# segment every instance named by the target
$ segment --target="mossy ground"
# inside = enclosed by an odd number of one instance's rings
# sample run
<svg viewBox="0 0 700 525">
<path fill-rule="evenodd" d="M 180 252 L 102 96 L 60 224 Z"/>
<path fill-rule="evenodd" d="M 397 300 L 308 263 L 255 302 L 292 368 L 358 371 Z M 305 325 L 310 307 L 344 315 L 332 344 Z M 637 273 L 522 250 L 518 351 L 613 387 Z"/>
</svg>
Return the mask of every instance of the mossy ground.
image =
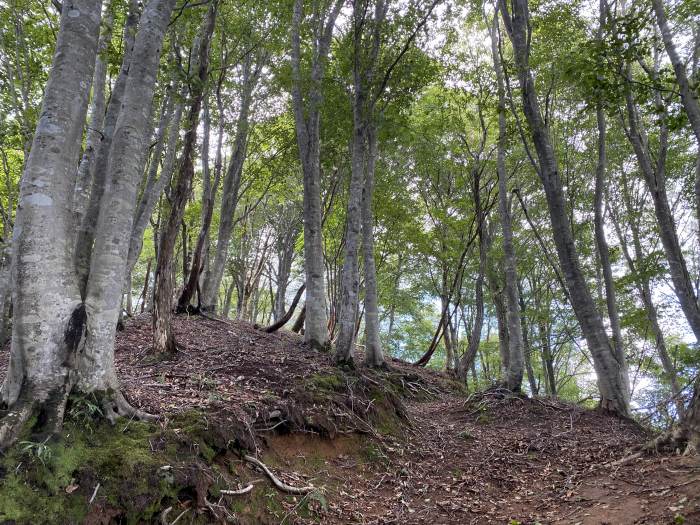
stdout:
<svg viewBox="0 0 700 525">
<path fill-rule="evenodd" d="M 201 510 L 209 499 L 216 501 L 222 489 L 234 488 L 254 476 L 250 469 L 244 468 L 235 449 L 236 433 L 232 431 L 228 440 L 225 430 L 215 427 L 207 415 L 194 411 L 177 414 L 165 425 L 120 419 L 114 426 L 103 421 L 67 420 L 61 438 L 35 442 L 28 436 L 8 451 L 0 460 L 0 523 L 35 524 L 50 523 L 75 524 L 87 522 L 120 523 L 139 523 L 158 522 L 162 511 L 170 507 L 199 509 L 188 516 L 188 523 L 211 523 L 212 517 L 208 510 Z M 272 524 L 279 511 L 277 498 L 285 498 L 264 484 L 257 491 L 230 506 L 240 523 L 265 523 L 268 516 Z M 261 490 L 271 492 L 264 500 L 260 495 Z M 237 464 L 236 468 L 226 468 L 226 463 Z M 257 516 L 250 521 L 245 516 Z"/>
<path fill-rule="evenodd" d="M 311 522 L 326 505 L 326 490 L 338 491 L 337 480 L 317 478 L 318 490 L 306 496 L 291 496 L 279 493 L 240 459 L 241 451 L 250 450 L 249 430 L 235 425 L 223 426 L 214 414 L 193 410 L 172 414 L 158 424 L 122 419 L 112 426 L 102 419 L 96 404 L 90 399 L 76 398 L 69 405 L 61 437 L 45 440 L 28 433 L 0 459 L 0 523 L 139 523 L 158 522 L 164 509 L 173 506 L 172 519 L 184 508 L 191 508 L 187 522 L 208 523 L 213 519 L 207 504 L 218 500 L 227 508 L 223 516 L 234 517 L 237 523 L 278 523 L 291 512 Z M 327 467 L 329 460 L 343 453 L 366 465 L 381 462 L 384 457 L 379 444 L 369 434 L 398 436 L 405 421 L 401 399 L 405 394 L 400 381 L 385 373 L 369 376 L 353 370 L 307 377 L 297 400 L 301 416 L 299 430 L 317 424 L 319 428 L 338 428 L 329 415 L 340 409 L 352 416 L 351 426 L 361 433 L 336 435 L 332 442 L 327 434 L 298 434 L 288 427 L 278 441 L 268 435 L 268 450 L 261 455 L 271 468 L 313 476 Z M 255 481 L 255 490 L 244 496 L 221 498 L 221 490 L 241 487 Z"/>
</svg>

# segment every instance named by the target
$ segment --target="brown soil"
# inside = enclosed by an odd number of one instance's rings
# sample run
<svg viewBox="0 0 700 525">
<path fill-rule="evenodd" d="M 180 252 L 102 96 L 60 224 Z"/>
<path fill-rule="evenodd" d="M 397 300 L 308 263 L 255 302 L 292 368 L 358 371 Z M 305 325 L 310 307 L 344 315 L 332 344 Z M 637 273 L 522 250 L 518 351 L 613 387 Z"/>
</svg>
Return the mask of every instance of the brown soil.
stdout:
<svg viewBox="0 0 700 525">
<path fill-rule="evenodd" d="M 124 393 L 134 405 L 161 416 L 165 422 L 190 408 L 206 412 L 217 425 L 217 433 L 231 429 L 240 445 L 256 451 L 283 480 L 294 485 L 312 484 L 321 490 L 311 497 L 278 496 L 277 506 L 270 506 L 271 488 L 261 475 L 233 454 L 222 454 L 216 461 L 228 464 L 229 471 L 239 476 L 241 486 L 252 480 L 257 488 L 247 495 L 221 498 L 217 503 L 237 515 L 247 514 L 241 523 L 408 524 L 517 524 L 635 524 L 700 523 L 700 461 L 674 456 L 648 456 L 625 463 L 614 463 L 650 437 L 634 423 L 549 399 L 523 399 L 492 391 L 467 397 L 452 380 L 442 374 L 393 360 L 391 373 L 378 373 L 359 366 L 357 370 L 337 372 L 328 356 L 310 351 L 294 333 L 265 334 L 245 323 L 186 316 L 175 317 L 175 332 L 181 349 L 173 359 L 149 364 L 150 320 L 144 316 L 129 321 L 125 331 L 118 333 L 116 359 Z M 194 502 L 184 502 L 172 510 L 172 519 Z M 7 351 L 0 353 L 0 378 L 5 373 Z M 266 502 L 266 511 L 249 511 L 261 501 Z M 197 514 L 202 520 L 211 509 L 200 509 Z M 191 511 L 181 523 L 190 523 Z"/>
</svg>

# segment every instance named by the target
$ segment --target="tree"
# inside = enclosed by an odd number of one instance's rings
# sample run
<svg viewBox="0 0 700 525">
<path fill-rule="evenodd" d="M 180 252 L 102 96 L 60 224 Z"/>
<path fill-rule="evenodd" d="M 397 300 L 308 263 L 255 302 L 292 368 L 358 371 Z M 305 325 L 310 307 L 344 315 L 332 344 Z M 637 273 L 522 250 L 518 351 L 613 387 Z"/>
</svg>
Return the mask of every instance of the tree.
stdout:
<svg viewBox="0 0 700 525">
<path fill-rule="evenodd" d="M 520 84 L 523 108 L 539 161 L 537 171 L 545 191 L 557 252 L 573 307 L 593 358 L 602 399 L 601 404 L 604 408 L 625 415 L 629 415 L 629 406 L 622 368 L 615 355 L 581 269 L 570 226 L 566 214 L 562 185 L 554 152 L 546 125 L 542 118 L 533 77 L 529 65 L 529 45 L 530 37 L 528 0 L 500 0 L 500 10 L 513 47 Z"/>
<path fill-rule="evenodd" d="M 141 160 L 146 153 L 143 147 L 155 82 L 162 41 L 174 2 L 169 0 L 151 0 L 144 10 L 132 53 L 134 63 L 112 142 L 108 170 L 111 192 L 104 199 L 96 229 L 95 244 L 83 298 L 72 251 L 73 208 L 64 204 L 72 202 L 82 135 L 87 108 L 90 82 L 94 70 L 101 14 L 101 2 L 83 2 L 75 0 L 71 9 L 62 10 L 59 37 L 39 120 L 22 182 L 15 235 L 15 259 L 13 281 L 14 319 L 10 368 L 2 388 L 2 399 L 10 410 L 0 422 L 0 442 L 3 447 L 12 442 L 33 414 L 42 414 L 46 433 L 59 432 L 68 395 L 74 390 L 96 393 L 101 399 L 106 417 L 113 418 L 116 412 L 137 416 L 143 414 L 131 407 L 119 392 L 113 361 L 114 336 L 126 265 L 126 254 Z"/>
<path fill-rule="evenodd" d="M 292 17 L 291 42 L 292 101 L 299 152 L 304 178 L 304 259 L 306 278 L 306 311 L 304 339 L 313 349 L 325 350 L 328 343 L 328 334 L 323 259 L 321 212 L 320 165 L 320 107 L 323 95 L 322 86 L 335 23 L 343 4 L 342 0 L 314 3 L 310 19 L 312 38 L 314 42 L 308 79 L 302 77 L 302 59 L 301 40 L 302 22 L 304 18 L 304 0 L 295 0 Z"/>
</svg>

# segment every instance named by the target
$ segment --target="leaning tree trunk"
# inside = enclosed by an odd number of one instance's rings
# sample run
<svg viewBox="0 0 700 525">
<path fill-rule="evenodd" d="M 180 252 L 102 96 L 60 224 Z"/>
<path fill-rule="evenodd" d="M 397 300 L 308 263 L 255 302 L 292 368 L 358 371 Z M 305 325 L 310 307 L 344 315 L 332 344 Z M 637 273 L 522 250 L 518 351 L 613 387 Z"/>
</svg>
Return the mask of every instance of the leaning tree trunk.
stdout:
<svg viewBox="0 0 700 525">
<path fill-rule="evenodd" d="M 511 0 L 512 13 L 509 12 L 506 0 L 499 0 L 501 13 L 513 46 L 516 64 L 519 76 L 524 111 L 539 161 L 538 173 L 545 191 L 555 244 L 573 308 L 593 359 L 603 408 L 625 415 L 630 413 L 622 371 L 609 341 L 601 318 L 589 289 L 580 264 L 566 208 L 563 188 L 556 157 L 547 126 L 542 118 L 534 80 L 529 64 L 530 34 L 528 1 L 524 0 Z"/>
<path fill-rule="evenodd" d="M 659 235 L 669 267 L 669 271 L 674 290 L 687 321 L 697 340 L 700 341 L 700 308 L 693 283 L 689 274 L 678 236 L 673 214 L 669 203 L 665 183 L 665 151 L 658 155 L 656 165 L 652 159 L 651 154 L 648 149 L 648 140 L 645 136 L 639 114 L 630 86 L 628 85 L 625 94 L 629 127 L 628 137 L 631 142 L 642 173 L 649 189 L 653 201 L 655 214 L 659 230 Z M 663 139 L 661 147 L 665 148 L 665 138 L 667 134 L 666 125 L 662 118 L 662 127 L 660 135 Z M 626 70 L 629 76 L 629 66 Z"/>
<path fill-rule="evenodd" d="M 508 331 L 508 365 L 505 371 L 504 386 L 512 391 L 519 392 L 522 384 L 524 359 L 523 352 L 523 338 L 520 314 L 520 302 L 518 286 L 517 265 L 513 239 L 512 223 L 507 191 L 507 174 L 505 162 L 507 134 L 506 113 L 506 103 L 503 74 L 498 47 L 498 16 L 496 12 L 491 30 L 491 44 L 492 56 L 497 79 L 499 131 L 497 149 L 497 169 L 499 196 L 499 210 L 503 235 L 505 278 L 506 316 Z"/>
<path fill-rule="evenodd" d="M 215 25 L 218 1 L 213 0 L 210 5 L 203 25 L 197 51 L 197 74 L 191 89 L 191 99 L 187 119 L 187 128 L 183 145 L 183 152 L 180 160 L 177 180 L 171 195 L 170 212 L 165 225 L 161 232 L 154 283 L 153 338 L 153 352 L 164 355 L 176 353 L 176 344 L 172 326 L 173 274 L 172 267 L 178 231 L 182 222 L 194 175 L 194 158 L 196 146 L 197 129 L 202 102 L 205 95 L 209 65 L 209 56 L 210 44 Z M 186 259 L 183 249 L 183 258 Z"/>
<path fill-rule="evenodd" d="M 95 60 L 101 15 L 101 3 L 90 0 L 74 0 L 70 9 L 62 9 L 59 35 L 39 119 L 21 183 L 13 243 L 16 258 L 13 267 L 13 290 L 14 322 L 10 363 L 2 391 L 2 401 L 10 409 L 0 421 L 0 449 L 10 445 L 36 410 L 43 412 L 49 432 L 59 431 L 66 398 L 72 387 L 74 363 L 85 329 L 86 308 L 81 299 L 71 259 L 72 210 L 65 204 L 72 202 L 74 183 Z"/>
<path fill-rule="evenodd" d="M 680 94 L 681 100 L 697 142 L 698 148 L 700 148 L 700 105 L 697 94 L 697 85 L 694 89 L 689 79 L 684 62 L 678 54 L 668 22 L 662 0 L 651 0 L 652 5 L 661 34 L 664 45 L 674 71 Z M 695 197 L 696 212 L 699 227 L 700 225 L 700 150 L 696 163 Z"/>
</svg>

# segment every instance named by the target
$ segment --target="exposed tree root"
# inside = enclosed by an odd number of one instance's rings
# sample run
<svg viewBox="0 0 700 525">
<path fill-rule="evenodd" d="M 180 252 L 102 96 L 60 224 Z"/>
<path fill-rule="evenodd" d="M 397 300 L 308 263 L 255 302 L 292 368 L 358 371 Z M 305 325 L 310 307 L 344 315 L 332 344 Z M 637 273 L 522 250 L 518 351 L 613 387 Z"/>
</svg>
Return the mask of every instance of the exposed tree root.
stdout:
<svg viewBox="0 0 700 525">
<path fill-rule="evenodd" d="M 35 410 L 35 403 L 26 401 L 22 402 L 20 401 L 11 408 L 0 421 L 0 451 L 5 449 L 13 444 L 18 438 L 20 434 L 33 415 Z"/>
<path fill-rule="evenodd" d="M 278 479 L 263 462 L 254 457 L 249 455 L 245 455 L 244 460 L 255 465 L 260 468 L 278 490 L 291 494 L 301 495 L 306 494 L 315 490 L 315 487 L 311 486 L 301 487 L 294 487 L 287 484 Z"/>
<path fill-rule="evenodd" d="M 252 483 L 247 486 L 241 489 L 237 490 L 219 490 L 220 494 L 227 495 L 243 495 L 248 493 L 252 491 L 254 487 Z"/>
</svg>

